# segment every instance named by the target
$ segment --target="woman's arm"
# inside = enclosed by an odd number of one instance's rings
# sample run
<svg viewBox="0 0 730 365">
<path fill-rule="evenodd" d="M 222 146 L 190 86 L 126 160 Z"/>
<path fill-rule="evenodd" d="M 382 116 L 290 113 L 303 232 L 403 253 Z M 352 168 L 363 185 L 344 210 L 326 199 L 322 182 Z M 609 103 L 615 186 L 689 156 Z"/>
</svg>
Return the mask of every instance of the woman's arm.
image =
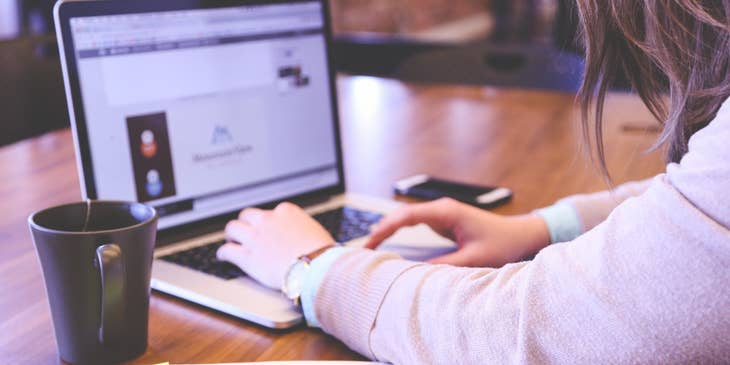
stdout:
<svg viewBox="0 0 730 365">
<path fill-rule="evenodd" d="M 730 165 L 730 109 L 729 105 L 726 115 L 695 134 L 690 141 L 690 151 L 679 164 L 669 164 L 666 174 L 654 178 L 644 193 L 632 199 L 626 199 L 600 224 L 574 241 L 545 248 L 532 261 L 507 265 L 500 269 L 476 269 L 408 262 L 386 254 L 357 249 L 341 255 L 324 276 L 314 298 L 314 312 L 323 329 L 369 357 L 398 364 L 445 363 L 566 362 L 575 363 L 727 363 L 730 358 L 730 249 Z"/>
<path fill-rule="evenodd" d="M 563 362 L 582 363 L 593 361 L 605 363 L 721 362 L 730 358 L 730 293 L 726 288 L 730 278 L 730 232 L 697 209 L 662 177 L 657 178 L 646 193 L 621 205 L 605 222 L 573 242 L 551 246 L 541 251 L 533 261 L 507 265 L 500 269 L 476 269 L 408 262 L 391 255 L 364 250 L 353 250 L 344 254 L 330 267 L 316 294 L 314 309 L 323 329 L 343 340 L 347 345 L 371 358 L 396 364 L 533 362 L 538 363 Z"/>
</svg>

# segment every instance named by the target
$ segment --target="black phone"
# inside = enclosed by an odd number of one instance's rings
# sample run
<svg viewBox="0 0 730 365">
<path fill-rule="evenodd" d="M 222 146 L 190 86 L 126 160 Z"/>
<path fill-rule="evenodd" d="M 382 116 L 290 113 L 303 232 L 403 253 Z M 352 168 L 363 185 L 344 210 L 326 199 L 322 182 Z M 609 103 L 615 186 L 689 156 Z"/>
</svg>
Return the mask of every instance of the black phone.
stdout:
<svg viewBox="0 0 730 365">
<path fill-rule="evenodd" d="M 451 181 L 432 177 L 424 174 L 410 177 L 397 181 L 394 186 L 395 194 L 429 200 L 433 200 L 445 197 L 449 197 L 462 202 L 482 208 L 487 209 L 493 208 L 506 203 L 510 201 L 513 195 L 511 190 L 506 188 L 500 187 L 480 186 Z"/>
</svg>

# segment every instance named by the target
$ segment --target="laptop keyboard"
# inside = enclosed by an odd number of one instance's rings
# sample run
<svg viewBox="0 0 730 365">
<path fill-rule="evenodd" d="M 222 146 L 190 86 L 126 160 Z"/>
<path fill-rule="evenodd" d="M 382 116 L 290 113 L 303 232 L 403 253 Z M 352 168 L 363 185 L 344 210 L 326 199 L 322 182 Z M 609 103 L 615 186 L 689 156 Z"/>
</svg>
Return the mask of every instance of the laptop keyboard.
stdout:
<svg viewBox="0 0 730 365">
<path fill-rule="evenodd" d="M 216 254 L 217 250 L 227 241 L 219 240 L 214 242 L 187 250 L 174 253 L 160 258 L 162 260 L 200 271 L 220 278 L 226 280 L 237 278 L 246 275 L 237 266 L 217 259 Z"/>
<path fill-rule="evenodd" d="M 341 207 L 314 215 L 313 218 L 323 225 L 325 229 L 329 232 L 338 243 L 344 243 L 349 241 L 369 234 L 370 230 L 370 226 L 378 222 L 383 216 L 379 214 L 355 209 L 347 207 Z"/>
<path fill-rule="evenodd" d="M 342 207 L 314 215 L 313 218 L 323 225 L 328 232 L 332 235 L 337 242 L 342 243 L 367 235 L 370 231 L 370 226 L 381 219 L 382 215 L 347 207 Z M 216 251 L 224 244 L 226 240 L 218 240 L 207 244 L 161 257 L 162 260 L 190 268 L 227 280 L 241 277 L 246 274 L 236 266 L 227 262 L 219 261 L 216 257 Z"/>
</svg>

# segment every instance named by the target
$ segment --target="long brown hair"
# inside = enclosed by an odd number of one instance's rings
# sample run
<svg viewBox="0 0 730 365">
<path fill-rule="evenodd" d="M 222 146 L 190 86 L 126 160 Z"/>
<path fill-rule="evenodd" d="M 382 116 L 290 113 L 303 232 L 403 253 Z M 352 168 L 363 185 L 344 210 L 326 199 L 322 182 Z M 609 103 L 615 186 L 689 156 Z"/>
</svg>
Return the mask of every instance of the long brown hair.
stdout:
<svg viewBox="0 0 730 365">
<path fill-rule="evenodd" d="M 623 75 L 653 114 L 664 126 L 656 146 L 666 145 L 668 162 L 678 162 L 687 151 L 689 137 L 713 119 L 722 103 L 730 94 L 730 0 L 577 0 L 583 40 L 586 48 L 586 70 L 579 98 L 581 106 L 584 139 L 595 153 L 591 155 L 597 162 L 604 176 L 608 177 L 603 142 L 603 105 L 608 89 L 618 76 Z"/>
</svg>

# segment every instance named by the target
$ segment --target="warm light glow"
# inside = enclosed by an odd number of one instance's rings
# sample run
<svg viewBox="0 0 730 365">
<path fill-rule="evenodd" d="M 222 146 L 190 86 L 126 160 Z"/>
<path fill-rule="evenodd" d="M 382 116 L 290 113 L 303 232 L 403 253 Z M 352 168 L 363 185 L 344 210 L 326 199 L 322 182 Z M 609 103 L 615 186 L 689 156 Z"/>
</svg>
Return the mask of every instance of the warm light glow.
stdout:
<svg viewBox="0 0 730 365">
<path fill-rule="evenodd" d="M 352 79 L 349 84 L 349 88 L 347 97 L 351 100 L 351 104 L 353 107 L 353 115 L 356 115 L 358 120 L 372 120 L 378 113 L 382 112 L 385 94 L 384 93 L 382 80 L 374 77 L 362 76 L 357 76 Z"/>
</svg>

